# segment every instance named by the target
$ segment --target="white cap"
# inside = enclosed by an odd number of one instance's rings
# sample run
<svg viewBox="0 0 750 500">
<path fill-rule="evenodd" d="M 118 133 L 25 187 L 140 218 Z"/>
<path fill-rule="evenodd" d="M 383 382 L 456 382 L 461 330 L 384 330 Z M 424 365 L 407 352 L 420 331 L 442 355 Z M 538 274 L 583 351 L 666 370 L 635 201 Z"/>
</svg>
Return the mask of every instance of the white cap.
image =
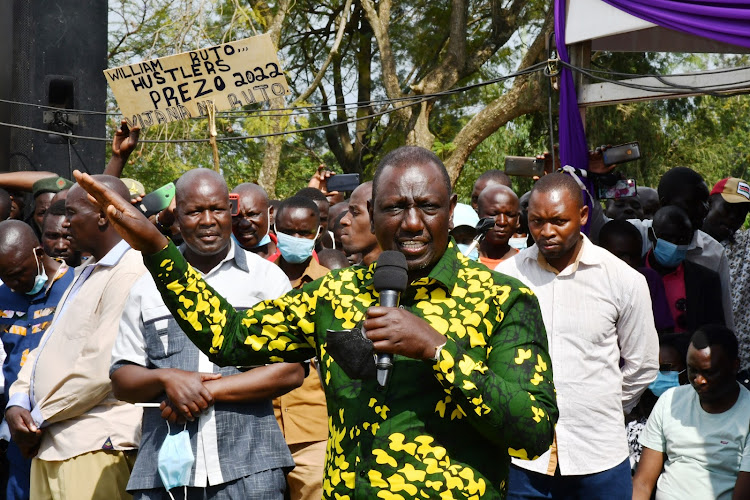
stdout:
<svg viewBox="0 0 750 500">
<path fill-rule="evenodd" d="M 453 227 L 455 228 L 461 226 L 468 226 L 475 228 L 479 221 L 479 217 L 472 207 L 469 205 L 461 203 L 457 203 L 453 213 Z"/>
</svg>

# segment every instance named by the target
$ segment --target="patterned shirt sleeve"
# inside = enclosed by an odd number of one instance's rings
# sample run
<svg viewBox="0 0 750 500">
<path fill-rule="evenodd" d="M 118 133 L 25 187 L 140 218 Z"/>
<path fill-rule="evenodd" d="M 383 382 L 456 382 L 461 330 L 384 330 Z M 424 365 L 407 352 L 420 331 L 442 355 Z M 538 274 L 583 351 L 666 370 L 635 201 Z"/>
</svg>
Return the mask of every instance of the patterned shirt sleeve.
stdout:
<svg viewBox="0 0 750 500">
<path fill-rule="evenodd" d="M 315 356 L 315 345 L 313 315 L 317 298 L 315 283 L 289 293 L 277 299 L 264 301 L 243 312 L 237 311 L 205 282 L 199 273 L 189 265 L 171 241 L 163 251 L 150 256 L 143 256 L 146 266 L 152 274 L 165 303 L 182 329 L 195 345 L 209 356 L 210 360 L 219 366 L 264 364 L 270 361 L 303 361 Z"/>
<path fill-rule="evenodd" d="M 461 406 L 474 426 L 491 442 L 508 446 L 508 453 L 514 457 L 531 460 L 547 451 L 552 440 L 558 415 L 552 375 L 552 364 L 548 353 L 546 335 L 537 299 L 528 288 L 505 285 L 493 285 L 494 302 L 498 309 L 496 327 L 489 337 L 486 357 L 482 358 L 481 351 L 471 352 L 449 337 L 434 368 L 438 380 L 455 397 L 460 398 Z M 470 319 L 461 326 L 469 330 L 473 328 Z M 471 345 L 486 341 L 478 335 Z M 470 331 L 466 331 L 469 336 L 475 335 Z M 513 285 L 520 284 L 513 279 Z"/>
</svg>

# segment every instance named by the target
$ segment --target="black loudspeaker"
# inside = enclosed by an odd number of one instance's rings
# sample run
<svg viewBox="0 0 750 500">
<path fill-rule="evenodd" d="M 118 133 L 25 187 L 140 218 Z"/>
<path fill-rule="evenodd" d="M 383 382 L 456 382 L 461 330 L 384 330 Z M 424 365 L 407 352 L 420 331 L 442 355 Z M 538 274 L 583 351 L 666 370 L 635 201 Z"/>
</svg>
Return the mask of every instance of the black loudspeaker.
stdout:
<svg viewBox="0 0 750 500">
<path fill-rule="evenodd" d="M 9 25 L 0 42 L 13 49 L 0 48 L 0 69 L 8 69 L 0 79 L 0 98 L 39 106 L 8 104 L 0 106 L 0 121 L 46 130 L 64 132 L 84 136 L 103 137 L 107 136 L 105 115 L 101 114 L 82 113 L 75 110 L 106 111 L 106 82 L 102 72 L 107 67 L 107 2 L 100 0 L 15 0 L 2 2 L 0 9 L 0 26 Z M 72 168 L 100 174 L 105 167 L 105 142 L 69 139 L 62 136 L 0 126 L 0 154 L 4 155 L 0 170 L 47 170 L 72 179 Z"/>
</svg>

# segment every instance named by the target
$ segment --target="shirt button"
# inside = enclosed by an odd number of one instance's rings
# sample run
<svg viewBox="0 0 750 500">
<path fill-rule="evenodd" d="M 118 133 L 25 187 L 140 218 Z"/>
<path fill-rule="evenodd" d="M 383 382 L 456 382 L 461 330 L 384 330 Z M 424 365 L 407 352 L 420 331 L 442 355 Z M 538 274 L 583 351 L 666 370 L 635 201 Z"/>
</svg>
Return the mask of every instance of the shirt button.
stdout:
<svg viewBox="0 0 750 500">
<path fill-rule="evenodd" d="M 364 478 L 366 476 L 366 472 L 363 468 L 363 470 L 360 470 L 359 475 Z"/>
</svg>

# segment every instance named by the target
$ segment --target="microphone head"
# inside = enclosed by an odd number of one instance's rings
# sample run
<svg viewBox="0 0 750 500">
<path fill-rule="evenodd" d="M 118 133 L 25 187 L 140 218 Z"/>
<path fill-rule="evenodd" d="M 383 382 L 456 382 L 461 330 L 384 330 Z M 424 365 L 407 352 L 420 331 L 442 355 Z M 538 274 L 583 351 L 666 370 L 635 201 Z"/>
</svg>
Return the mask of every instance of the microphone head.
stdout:
<svg viewBox="0 0 750 500">
<path fill-rule="evenodd" d="M 495 224 L 495 217 L 488 217 L 480 219 L 475 228 L 478 235 L 487 233 Z"/>
<path fill-rule="evenodd" d="M 384 251 L 378 258 L 373 278 L 374 288 L 379 292 L 383 290 L 394 290 L 400 292 L 404 292 L 408 286 L 407 264 L 405 256 L 401 253 L 397 251 Z"/>
</svg>

